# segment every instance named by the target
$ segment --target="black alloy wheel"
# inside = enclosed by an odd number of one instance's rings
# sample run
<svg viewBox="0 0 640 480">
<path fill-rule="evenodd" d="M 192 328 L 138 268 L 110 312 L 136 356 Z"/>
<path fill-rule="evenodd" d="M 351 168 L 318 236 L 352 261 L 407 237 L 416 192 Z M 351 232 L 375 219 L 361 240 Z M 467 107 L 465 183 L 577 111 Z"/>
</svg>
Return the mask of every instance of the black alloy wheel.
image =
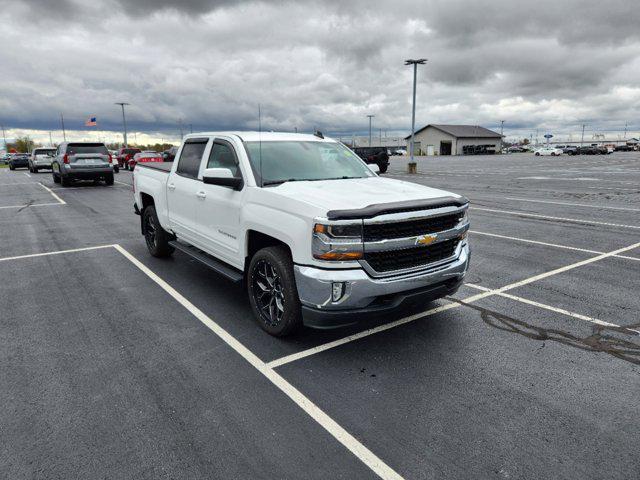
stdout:
<svg viewBox="0 0 640 480">
<path fill-rule="evenodd" d="M 280 276 L 276 268 L 269 262 L 265 259 L 260 259 L 254 266 L 251 277 L 252 287 L 252 291 L 256 305 L 260 314 L 260 319 L 269 327 L 277 327 L 282 320 L 285 310 L 285 299 Z"/>
</svg>

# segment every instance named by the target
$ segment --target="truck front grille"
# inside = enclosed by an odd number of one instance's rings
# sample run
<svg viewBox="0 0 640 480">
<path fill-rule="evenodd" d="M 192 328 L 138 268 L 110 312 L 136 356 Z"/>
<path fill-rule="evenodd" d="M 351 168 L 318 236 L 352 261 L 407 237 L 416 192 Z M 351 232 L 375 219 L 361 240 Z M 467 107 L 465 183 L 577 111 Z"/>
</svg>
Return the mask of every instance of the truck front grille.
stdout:
<svg viewBox="0 0 640 480">
<path fill-rule="evenodd" d="M 415 247 L 404 249 L 375 252 L 365 252 L 364 259 L 376 272 L 386 272 L 413 268 L 423 266 L 449 258 L 454 254 L 460 240 L 457 238 L 444 241 L 428 246 Z"/>
<path fill-rule="evenodd" d="M 451 229 L 455 227 L 463 215 L 460 211 L 452 214 L 429 218 L 422 218 L 414 220 L 401 221 L 390 223 L 381 223 L 365 224 L 363 234 L 365 242 L 379 241 L 380 240 L 402 238 L 422 235 L 439 232 Z"/>
</svg>

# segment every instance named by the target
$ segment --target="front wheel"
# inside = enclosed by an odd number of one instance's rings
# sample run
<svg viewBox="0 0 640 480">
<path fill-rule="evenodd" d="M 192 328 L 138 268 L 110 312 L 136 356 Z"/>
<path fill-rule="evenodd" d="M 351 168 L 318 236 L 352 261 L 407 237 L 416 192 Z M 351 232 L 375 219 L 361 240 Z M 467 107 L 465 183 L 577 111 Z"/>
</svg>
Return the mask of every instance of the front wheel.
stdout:
<svg viewBox="0 0 640 480">
<path fill-rule="evenodd" d="M 248 292 L 251 306 L 254 314 L 261 328 L 271 335 L 281 337 L 288 335 L 297 329 L 302 325 L 301 305 L 298 297 L 290 252 L 283 246 L 274 246 L 261 249 L 252 257 L 248 271 L 249 277 L 247 283 Z"/>
<path fill-rule="evenodd" d="M 158 219 L 154 206 L 152 205 L 145 208 L 143 212 L 143 229 L 146 243 L 149 251 L 152 256 L 160 258 L 169 256 L 174 252 L 174 248 L 168 243 L 171 239 L 170 234 L 163 229 Z"/>
<path fill-rule="evenodd" d="M 540 153 L 535 153 L 535 156 L 540 156 Z"/>
<path fill-rule="evenodd" d="M 113 173 L 109 174 L 105 177 L 105 182 L 107 186 L 110 186 L 114 184 L 114 177 Z"/>
<path fill-rule="evenodd" d="M 379 172 L 382 173 L 386 173 L 388 169 L 388 165 L 386 164 L 382 165 L 379 165 Z"/>
</svg>

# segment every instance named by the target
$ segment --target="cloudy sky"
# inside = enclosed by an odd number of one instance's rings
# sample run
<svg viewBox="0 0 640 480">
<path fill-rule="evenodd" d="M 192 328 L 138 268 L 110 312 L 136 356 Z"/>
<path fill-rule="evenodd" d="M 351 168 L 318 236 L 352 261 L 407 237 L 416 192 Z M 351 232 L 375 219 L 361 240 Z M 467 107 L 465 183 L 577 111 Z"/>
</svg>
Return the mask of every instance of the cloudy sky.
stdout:
<svg viewBox="0 0 640 480">
<path fill-rule="evenodd" d="M 89 115 L 98 117 L 100 135 L 115 140 L 122 126 L 118 101 L 129 102 L 127 117 L 130 128 L 143 138 L 179 138 L 179 122 L 195 130 L 256 129 L 258 104 L 262 105 L 263 129 L 311 131 L 314 127 L 338 137 L 367 132 L 367 114 L 374 114 L 374 130 L 381 128 L 393 135 L 410 131 L 412 71 L 402 63 L 405 58 L 426 57 L 429 63 L 419 69 L 417 124 L 436 123 L 477 124 L 496 129 L 504 119 L 507 136 L 528 136 L 535 131 L 579 135 L 580 125 L 586 122 L 588 135 L 598 131 L 617 138 L 628 123 L 631 134 L 640 132 L 640 7 L 632 0 L 479 1 L 475 0 L 349 0 L 245 1 L 169 0 L 0 0 L 0 119 L 9 137 L 26 133 L 38 138 L 59 137 L 59 113 L 64 112 L 66 128 L 83 137 L 83 123 Z"/>
</svg>

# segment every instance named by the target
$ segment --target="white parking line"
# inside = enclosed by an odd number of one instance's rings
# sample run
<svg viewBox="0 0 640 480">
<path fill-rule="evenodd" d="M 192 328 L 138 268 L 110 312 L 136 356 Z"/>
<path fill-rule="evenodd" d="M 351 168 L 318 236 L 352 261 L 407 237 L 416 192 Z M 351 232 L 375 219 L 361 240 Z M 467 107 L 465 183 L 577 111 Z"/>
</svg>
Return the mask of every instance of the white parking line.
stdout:
<svg viewBox="0 0 640 480">
<path fill-rule="evenodd" d="M 461 306 L 463 304 L 455 303 L 449 303 L 421 313 L 406 317 L 391 323 L 360 332 L 356 334 L 289 355 L 269 362 L 268 365 L 273 368 L 310 356 L 341 345 L 360 339 L 391 328 L 447 310 Z M 497 289 L 488 290 L 462 300 L 466 303 L 472 303 L 485 298 L 502 293 L 557 274 L 561 273 L 610 257 L 614 256 L 620 253 L 640 247 L 640 242 L 629 246 L 625 247 L 584 260 L 540 274 L 524 279 Z"/>
<path fill-rule="evenodd" d="M 127 184 L 129 183 L 122 182 L 115 180 L 114 181 L 114 182 L 119 184 L 124 185 L 128 187 L 132 187 L 132 184 Z"/>
<path fill-rule="evenodd" d="M 28 204 L 9 206 L 0 206 L 0 209 L 7 209 L 16 208 L 18 209 L 36 207 L 46 206 L 50 206 L 63 205 L 60 203 L 41 203 L 39 204 Z"/>
<path fill-rule="evenodd" d="M 270 381 L 337 440 L 380 477 L 384 479 L 401 479 L 402 477 L 318 407 L 307 397 L 287 381 L 208 316 L 152 271 L 119 245 L 113 245 L 119 252 L 179 303 Z"/>
<path fill-rule="evenodd" d="M 31 175 L 29 173 L 23 172 L 22 171 L 23 174 L 30 178 L 31 178 Z"/>
<path fill-rule="evenodd" d="M 28 254 L 16 256 L 0 258 L 0 262 L 14 260 L 30 258 L 62 254 L 71 253 L 101 249 L 110 248 L 114 247 L 114 245 L 110 244 L 108 245 L 104 245 L 64 250 L 32 254 Z"/>
<path fill-rule="evenodd" d="M 640 331 L 629 329 L 613 323 L 603 321 L 596 318 L 569 311 L 561 308 L 555 307 L 518 296 L 506 293 L 496 293 L 496 295 L 526 304 L 565 315 L 599 325 L 610 327 L 623 328 L 637 335 L 640 335 Z M 470 283 L 464 283 L 468 287 L 487 292 L 491 291 L 491 289 L 478 285 Z"/>
<path fill-rule="evenodd" d="M 38 184 L 47 191 L 61 204 L 66 204 L 66 202 L 62 199 L 48 187 L 43 184 L 40 181 Z"/>
<path fill-rule="evenodd" d="M 516 237 L 484 232 L 473 230 L 468 231 L 473 234 L 498 238 L 520 242 L 552 247 L 562 249 L 595 254 L 601 254 L 605 252 L 569 246 L 538 241 Z M 622 255 L 614 255 L 615 258 L 619 258 L 636 261 L 640 261 L 640 257 L 633 257 Z"/>
<path fill-rule="evenodd" d="M 631 225 L 603 222 L 586 219 L 580 219 L 560 217 L 551 216 L 521 212 L 486 208 L 482 207 L 470 206 L 469 209 L 511 215 L 523 217 L 538 218 L 547 219 L 580 224 L 597 225 L 616 227 L 621 228 L 640 229 L 640 226 L 636 225 Z"/>
<path fill-rule="evenodd" d="M 618 207 L 608 206 L 592 205 L 576 203 L 562 202 L 552 201 L 533 199 L 513 197 L 500 197 L 507 200 L 513 200 L 525 202 L 538 203 L 558 205 L 584 207 L 588 208 L 603 209 L 613 210 L 626 211 L 640 212 L 639 208 Z"/>
</svg>

